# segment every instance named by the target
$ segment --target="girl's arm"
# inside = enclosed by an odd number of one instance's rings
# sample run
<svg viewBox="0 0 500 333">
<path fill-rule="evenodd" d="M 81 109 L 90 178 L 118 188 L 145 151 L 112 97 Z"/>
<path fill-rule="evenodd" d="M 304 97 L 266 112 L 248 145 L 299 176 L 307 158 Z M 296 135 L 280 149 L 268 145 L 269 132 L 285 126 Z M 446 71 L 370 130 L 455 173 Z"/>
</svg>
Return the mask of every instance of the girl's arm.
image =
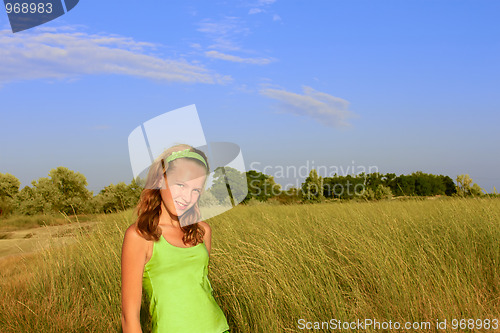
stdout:
<svg viewBox="0 0 500 333">
<path fill-rule="evenodd" d="M 121 290 L 122 300 L 121 298 L 122 307 L 121 318 L 123 333 L 133 333 L 142 332 L 140 321 L 140 312 L 142 297 L 142 277 L 144 269 L 147 251 L 147 241 L 139 235 L 135 228 L 135 223 L 126 230 L 122 247 L 121 264 L 121 275 L 122 283 Z"/>
</svg>

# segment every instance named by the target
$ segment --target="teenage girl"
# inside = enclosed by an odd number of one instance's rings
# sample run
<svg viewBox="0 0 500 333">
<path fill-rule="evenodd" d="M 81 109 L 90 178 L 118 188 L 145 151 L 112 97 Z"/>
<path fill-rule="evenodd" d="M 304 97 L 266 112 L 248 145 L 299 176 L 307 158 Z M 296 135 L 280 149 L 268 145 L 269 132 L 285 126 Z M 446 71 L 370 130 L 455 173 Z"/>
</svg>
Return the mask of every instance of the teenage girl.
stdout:
<svg viewBox="0 0 500 333">
<path fill-rule="evenodd" d="M 230 332 L 226 318 L 212 295 L 213 290 L 208 279 L 208 266 L 211 247 L 211 229 L 207 223 L 200 220 L 198 201 L 209 171 L 207 159 L 203 152 L 188 145 L 176 145 L 166 150 L 155 160 L 150 168 L 136 211 L 138 218 L 125 232 L 121 256 L 122 302 L 121 318 L 123 333 L 141 332 L 140 313 L 143 287 L 149 300 L 149 312 L 151 316 L 153 333 L 215 333 Z"/>
</svg>

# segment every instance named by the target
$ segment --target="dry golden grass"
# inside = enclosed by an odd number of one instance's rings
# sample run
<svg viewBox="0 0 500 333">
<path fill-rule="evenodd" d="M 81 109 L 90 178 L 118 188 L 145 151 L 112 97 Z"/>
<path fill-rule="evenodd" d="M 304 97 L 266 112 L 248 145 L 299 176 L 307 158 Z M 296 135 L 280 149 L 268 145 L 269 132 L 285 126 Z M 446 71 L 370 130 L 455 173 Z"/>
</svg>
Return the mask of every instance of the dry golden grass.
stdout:
<svg viewBox="0 0 500 333">
<path fill-rule="evenodd" d="M 208 221 L 213 231 L 212 252 L 209 277 L 217 300 L 227 317 L 233 332 L 304 332 L 299 327 L 299 318 L 310 322 L 336 320 L 344 321 L 371 318 L 381 321 L 431 321 L 456 318 L 500 318 L 500 199 L 454 199 L 449 200 L 414 200 L 358 203 L 354 202 L 288 206 L 263 205 L 238 207 Z M 93 233 L 79 235 L 73 244 L 28 258 L 0 262 L 2 285 L 0 293 L 0 332 L 114 332 L 120 330 L 120 256 L 124 230 L 135 220 L 131 211 L 102 217 Z M 448 329 L 443 332 L 468 331 Z M 330 328 L 314 332 L 331 332 Z M 368 328 L 366 332 L 382 332 Z"/>
</svg>

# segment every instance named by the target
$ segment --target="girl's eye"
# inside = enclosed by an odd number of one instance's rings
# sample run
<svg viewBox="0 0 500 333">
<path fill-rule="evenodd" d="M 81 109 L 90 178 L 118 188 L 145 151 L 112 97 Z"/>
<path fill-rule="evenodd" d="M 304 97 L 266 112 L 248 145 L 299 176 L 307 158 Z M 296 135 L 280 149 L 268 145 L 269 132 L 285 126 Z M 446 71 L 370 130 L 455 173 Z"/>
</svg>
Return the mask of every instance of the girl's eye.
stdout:
<svg viewBox="0 0 500 333">
<path fill-rule="evenodd" d="M 183 187 L 185 185 L 183 184 L 177 184 L 178 186 Z"/>
<path fill-rule="evenodd" d="M 199 193 L 201 193 L 201 191 L 202 190 L 198 189 L 193 190 Z"/>
</svg>

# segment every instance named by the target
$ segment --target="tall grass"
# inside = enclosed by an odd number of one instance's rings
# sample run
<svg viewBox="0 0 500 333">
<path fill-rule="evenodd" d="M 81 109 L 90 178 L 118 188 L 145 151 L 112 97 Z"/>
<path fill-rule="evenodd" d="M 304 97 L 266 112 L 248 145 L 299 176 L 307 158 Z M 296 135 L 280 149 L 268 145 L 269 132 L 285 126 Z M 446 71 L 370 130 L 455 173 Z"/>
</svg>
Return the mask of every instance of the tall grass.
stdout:
<svg viewBox="0 0 500 333">
<path fill-rule="evenodd" d="M 260 205 L 238 207 L 207 222 L 212 226 L 213 235 L 209 277 L 217 300 L 228 319 L 232 332 L 299 332 L 299 318 L 309 322 L 325 322 L 330 320 L 353 321 L 371 318 L 380 321 L 418 322 L 467 318 L 500 318 L 500 199 L 454 199 L 450 200 L 421 200 L 374 202 L 355 202 L 289 206 Z M 122 213 L 103 217 L 95 233 L 78 235 L 78 242 L 63 249 L 43 252 L 28 265 L 28 258 L 18 263 L 30 271 L 24 275 L 10 268 L 9 273 L 2 272 L 3 283 L 0 293 L 0 332 L 120 332 L 120 256 L 124 230 L 135 220 L 131 210 Z M 148 331 L 148 317 L 144 316 L 144 332 Z M 382 330 L 368 328 L 366 332 L 378 332 Z M 448 323 L 448 332 L 456 332 Z M 325 328 L 314 332 L 331 332 Z"/>
</svg>

